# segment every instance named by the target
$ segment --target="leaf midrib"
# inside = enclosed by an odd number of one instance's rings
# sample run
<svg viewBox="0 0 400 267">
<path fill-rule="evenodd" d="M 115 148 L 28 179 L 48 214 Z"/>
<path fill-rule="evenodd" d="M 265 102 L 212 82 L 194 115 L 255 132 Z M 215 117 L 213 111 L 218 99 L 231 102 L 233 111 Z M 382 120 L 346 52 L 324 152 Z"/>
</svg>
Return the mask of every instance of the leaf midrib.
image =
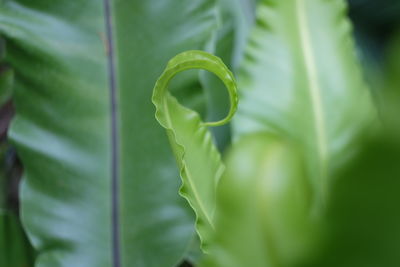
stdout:
<svg viewBox="0 0 400 267">
<path fill-rule="evenodd" d="M 199 193 L 198 192 L 196 187 L 192 181 L 193 180 L 188 168 L 184 167 L 186 175 L 187 175 L 189 184 L 192 189 L 194 197 L 196 200 L 202 213 L 213 230 L 215 229 L 213 222 L 204 205 Z M 170 117 L 170 112 L 168 107 L 168 103 L 167 97 L 164 97 L 163 104 L 166 115 L 165 117 L 166 119 L 167 128 L 171 130 L 173 129 L 172 124 Z M 185 162 L 182 156 L 182 159 L 178 159 L 178 160 L 182 160 L 182 164 L 185 165 Z M 174 141 L 179 145 L 176 140 Z M 173 138 L 176 138 L 175 135 Z M 179 162 L 178 163 L 180 166 Z"/>
<path fill-rule="evenodd" d="M 319 179 L 321 193 L 324 197 L 326 189 L 325 185 L 327 177 L 328 165 L 328 150 L 326 132 L 326 127 L 324 113 L 322 106 L 321 88 L 316 67 L 316 63 L 308 25 L 304 0 L 296 0 L 296 15 L 302 53 L 304 56 L 304 61 L 306 70 L 309 93 L 313 111 L 313 119 L 317 141 L 317 152 L 320 165 L 319 174 L 320 175 Z"/>
<path fill-rule="evenodd" d="M 104 8 L 105 24 L 107 48 L 109 81 L 110 101 L 111 127 L 111 193 L 111 213 L 112 219 L 111 223 L 112 245 L 112 263 L 113 267 L 121 267 L 120 235 L 119 218 L 119 172 L 118 165 L 119 157 L 117 115 L 118 110 L 117 103 L 117 89 L 115 61 L 112 22 L 112 17 L 111 0 L 104 0 Z"/>
</svg>

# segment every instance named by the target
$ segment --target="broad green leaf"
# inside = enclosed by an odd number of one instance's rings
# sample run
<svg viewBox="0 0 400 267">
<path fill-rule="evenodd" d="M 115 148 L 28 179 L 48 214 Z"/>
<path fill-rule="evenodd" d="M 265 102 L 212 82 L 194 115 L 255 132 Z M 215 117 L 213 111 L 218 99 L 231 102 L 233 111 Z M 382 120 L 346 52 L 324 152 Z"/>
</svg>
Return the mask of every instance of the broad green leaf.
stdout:
<svg viewBox="0 0 400 267">
<path fill-rule="evenodd" d="M 295 146 L 282 138 L 264 133 L 257 133 L 243 137 L 230 149 L 226 159 L 226 169 L 218 188 L 218 201 L 216 217 L 216 234 L 208 256 L 202 266 L 209 267 L 241 267 L 245 266 L 264 267 L 290 266 L 303 260 L 312 253 L 316 253 L 316 229 L 314 232 L 310 214 L 310 208 L 312 204 L 310 185 L 306 177 L 303 163 L 300 155 Z"/>
<path fill-rule="evenodd" d="M 156 107 L 156 117 L 159 123 L 165 128 L 178 165 L 181 171 L 182 183 L 180 194 L 187 199 L 197 216 L 197 231 L 200 237 L 204 249 L 206 250 L 210 238 L 215 230 L 214 220 L 215 204 L 216 204 L 215 195 L 216 186 L 224 170 L 224 167 L 220 159 L 220 155 L 212 141 L 211 135 L 206 126 L 218 126 L 227 123 L 235 113 L 237 106 L 236 84 L 233 75 L 219 58 L 205 52 L 199 51 L 187 51 L 176 56 L 169 61 L 167 67 L 158 80 L 154 88 L 153 102 Z M 231 107 L 226 118 L 216 122 L 211 122 L 203 123 L 197 113 L 182 106 L 177 101 L 168 91 L 168 83 L 176 74 L 189 69 L 203 69 L 213 73 L 222 80 L 229 92 Z"/>
<path fill-rule="evenodd" d="M 374 115 L 369 93 L 362 80 L 359 66 L 356 59 L 351 33 L 351 26 L 346 16 L 345 2 L 341 0 L 261 0 L 257 8 L 256 24 L 250 38 L 238 78 L 241 100 L 241 104 L 234 122 L 234 133 L 237 139 L 244 134 L 262 131 L 268 131 L 294 140 L 301 145 L 302 154 L 306 157 L 307 175 L 313 185 L 318 203 L 323 202 L 326 197 L 331 177 L 337 168 L 347 160 L 356 150 L 355 142 L 370 123 Z"/>
<path fill-rule="evenodd" d="M 203 49 L 211 38 L 216 24 L 214 0 L 151 0 L 97 1 L 7 0 L 0 3 L 0 32 L 6 40 L 7 49 L 6 60 L 15 71 L 15 104 L 17 113 L 9 136 L 16 146 L 25 168 L 21 194 L 23 224 L 38 254 L 36 265 L 42 267 L 72 266 L 76 267 L 173 266 L 179 262 L 192 238 L 194 217 L 184 201 L 178 195 L 179 175 L 164 132 L 154 119 L 154 107 L 150 100 L 154 83 L 170 57 L 188 49 Z"/>
</svg>

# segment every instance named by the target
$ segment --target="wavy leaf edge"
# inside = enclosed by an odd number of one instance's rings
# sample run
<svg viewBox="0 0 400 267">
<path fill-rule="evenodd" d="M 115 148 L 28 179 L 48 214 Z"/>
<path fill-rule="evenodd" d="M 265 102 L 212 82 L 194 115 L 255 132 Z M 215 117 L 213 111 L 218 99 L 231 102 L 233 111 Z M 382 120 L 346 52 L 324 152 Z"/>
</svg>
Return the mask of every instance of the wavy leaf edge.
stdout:
<svg viewBox="0 0 400 267">
<path fill-rule="evenodd" d="M 178 193 L 186 199 L 195 213 L 196 230 L 201 242 L 201 249 L 206 252 L 204 245 L 206 239 L 199 230 L 199 226 L 203 224 L 201 217 L 201 213 L 193 204 L 190 198 L 190 193 L 187 192 L 185 178 L 190 182 L 190 174 L 186 161 L 187 148 L 178 141 L 176 131 L 172 126 L 167 102 L 169 97 L 173 97 L 169 94 L 168 87 L 169 83 L 173 77 L 183 71 L 193 69 L 199 69 L 208 71 L 216 75 L 223 82 L 229 93 L 230 105 L 230 109 L 226 117 L 218 121 L 212 122 L 203 122 L 198 113 L 181 105 L 181 107 L 192 114 L 191 120 L 196 123 L 197 128 L 205 132 L 208 144 L 210 149 L 209 153 L 210 157 L 215 157 L 215 160 L 221 161 L 214 177 L 215 186 L 216 186 L 226 167 L 221 160 L 221 155 L 215 145 L 208 136 L 212 135 L 206 128 L 224 125 L 230 121 L 236 112 L 238 104 L 237 85 L 233 74 L 223 62 L 220 58 L 204 51 L 196 50 L 190 50 L 179 54 L 172 58 L 168 63 L 164 71 L 158 79 L 153 90 L 152 101 L 156 108 L 155 117 L 158 122 L 166 131 L 171 143 L 171 147 L 176 157 L 177 164 L 178 164 L 182 183 Z M 211 216 L 205 216 L 208 226 L 214 231 L 213 210 Z M 174 97 L 174 101 L 178 102 Z M 176 146 L 174 150 L 174 143 Z"/>
</svg>

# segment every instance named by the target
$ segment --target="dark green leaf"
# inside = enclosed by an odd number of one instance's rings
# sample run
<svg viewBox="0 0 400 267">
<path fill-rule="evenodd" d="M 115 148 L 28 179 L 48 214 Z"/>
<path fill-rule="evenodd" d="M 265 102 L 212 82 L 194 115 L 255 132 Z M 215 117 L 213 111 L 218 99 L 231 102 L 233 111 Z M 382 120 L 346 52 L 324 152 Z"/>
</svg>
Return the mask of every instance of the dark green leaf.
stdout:
<svg viewBox="0 0 400 267">
<path fill-rule="evenodd" d="M 25 167 L 25 179 L 22 186 L 22 217 L 29 236 L 39 254 L 36 265 L 49 267 L 64 266 L 84 267 L 133 266 L 173 266 L 179 262 L 192 237 L 194 219 L 186 204 L 177 194 L 179 186 L 179 175 L 170 152 L 165 134 L 154 119 L 154 108 L 150 102 L 153 85 L 169 58 L 183 50 L 204 48 L 209 41 L 216 23 L 214 0 L 94 1 L 8 0 L 2 2 L 0 8 L 0 29 L 7 42 L 6 61 L 15 69 L 15 103 L 17 114 L 10 133 Z"/>
</svg>

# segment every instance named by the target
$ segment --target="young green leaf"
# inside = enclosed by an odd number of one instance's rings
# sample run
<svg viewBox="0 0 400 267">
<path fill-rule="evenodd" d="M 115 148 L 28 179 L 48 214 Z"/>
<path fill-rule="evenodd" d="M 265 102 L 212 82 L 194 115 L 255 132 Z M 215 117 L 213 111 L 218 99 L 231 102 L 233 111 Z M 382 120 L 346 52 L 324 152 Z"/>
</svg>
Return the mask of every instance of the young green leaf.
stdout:
<svg viewBox="0 0 400 267">
<path fill-rule="evenodd" d="M 182 184 L 180 191 L 181 195 L 186 198 L 196 213 L 197 219 L 197 230 L 205 250 L 209 239 L 215 228 L 214 222 L 215 202 L 215 194 L 216 186 L 224 169 L 219 153 L 212 141 L 211 135 L 206 126 L 218 126 L 227 123 L 232 117 L 236 111 L 238 99 L 236 92 L 236 85 L 233 75 L 219 58 L 205 52 L 199 51 L 188 51 L 180 54 L 170 60 L 165 70 L 158 80 L 155 86 L 152 100 L 156 108 L 156 117 L 159 123 L 166 129 L 174 155 L 181 170 Z M 216 122 L 203 122 L 197 113 L 182 106 L 178 102 L 174 97 L 170 95 L 167 89 L 169 81 L 177 74 L 188 69 L 203 69 L 213 73 L 222 80 L 228 90 L 231 104 L 229 113 L 226 118 Z"/>
<path fill-rule="evenodd" d="M 306 259 L 312 253 L 316 253 L 315 245 L 316 237 L 310 215 L 311 198 L 309 181 L 306 179 L 304 167 L 301 157 L 296 147 L 285 139 L 266 133 L 256 133 L 244 137 L 237 141 L 229 151 L 226 160 L 226 170 L 218 187 L 218 195 L 216 219 L 216 233 L 205 260 L 201 266 L 210 267 L 241 267 L 245 266 L 268 267 L 296 266 L 294 264 Z"/>
<path fill-rule="evenodd" d="M 251 35 L 238 77 L 241 97 L 241 104 L 233 124 L 236 138 L 244 134 L 265 131 L 271 132 L 290 137 L 300 143 L 307 165 L 307 174 L 315 190 L 317 199 L 325 198 L 329 187 L 330 177 L 356 150 L 354 143 L 371 123 L 375 111 L 371 103 L 369 92 L 363 82 L 351 35 L 351 26 L 347 18 L 345 0 L 261 0 L 258 5 L 256 25 Z"/>
</svg>

